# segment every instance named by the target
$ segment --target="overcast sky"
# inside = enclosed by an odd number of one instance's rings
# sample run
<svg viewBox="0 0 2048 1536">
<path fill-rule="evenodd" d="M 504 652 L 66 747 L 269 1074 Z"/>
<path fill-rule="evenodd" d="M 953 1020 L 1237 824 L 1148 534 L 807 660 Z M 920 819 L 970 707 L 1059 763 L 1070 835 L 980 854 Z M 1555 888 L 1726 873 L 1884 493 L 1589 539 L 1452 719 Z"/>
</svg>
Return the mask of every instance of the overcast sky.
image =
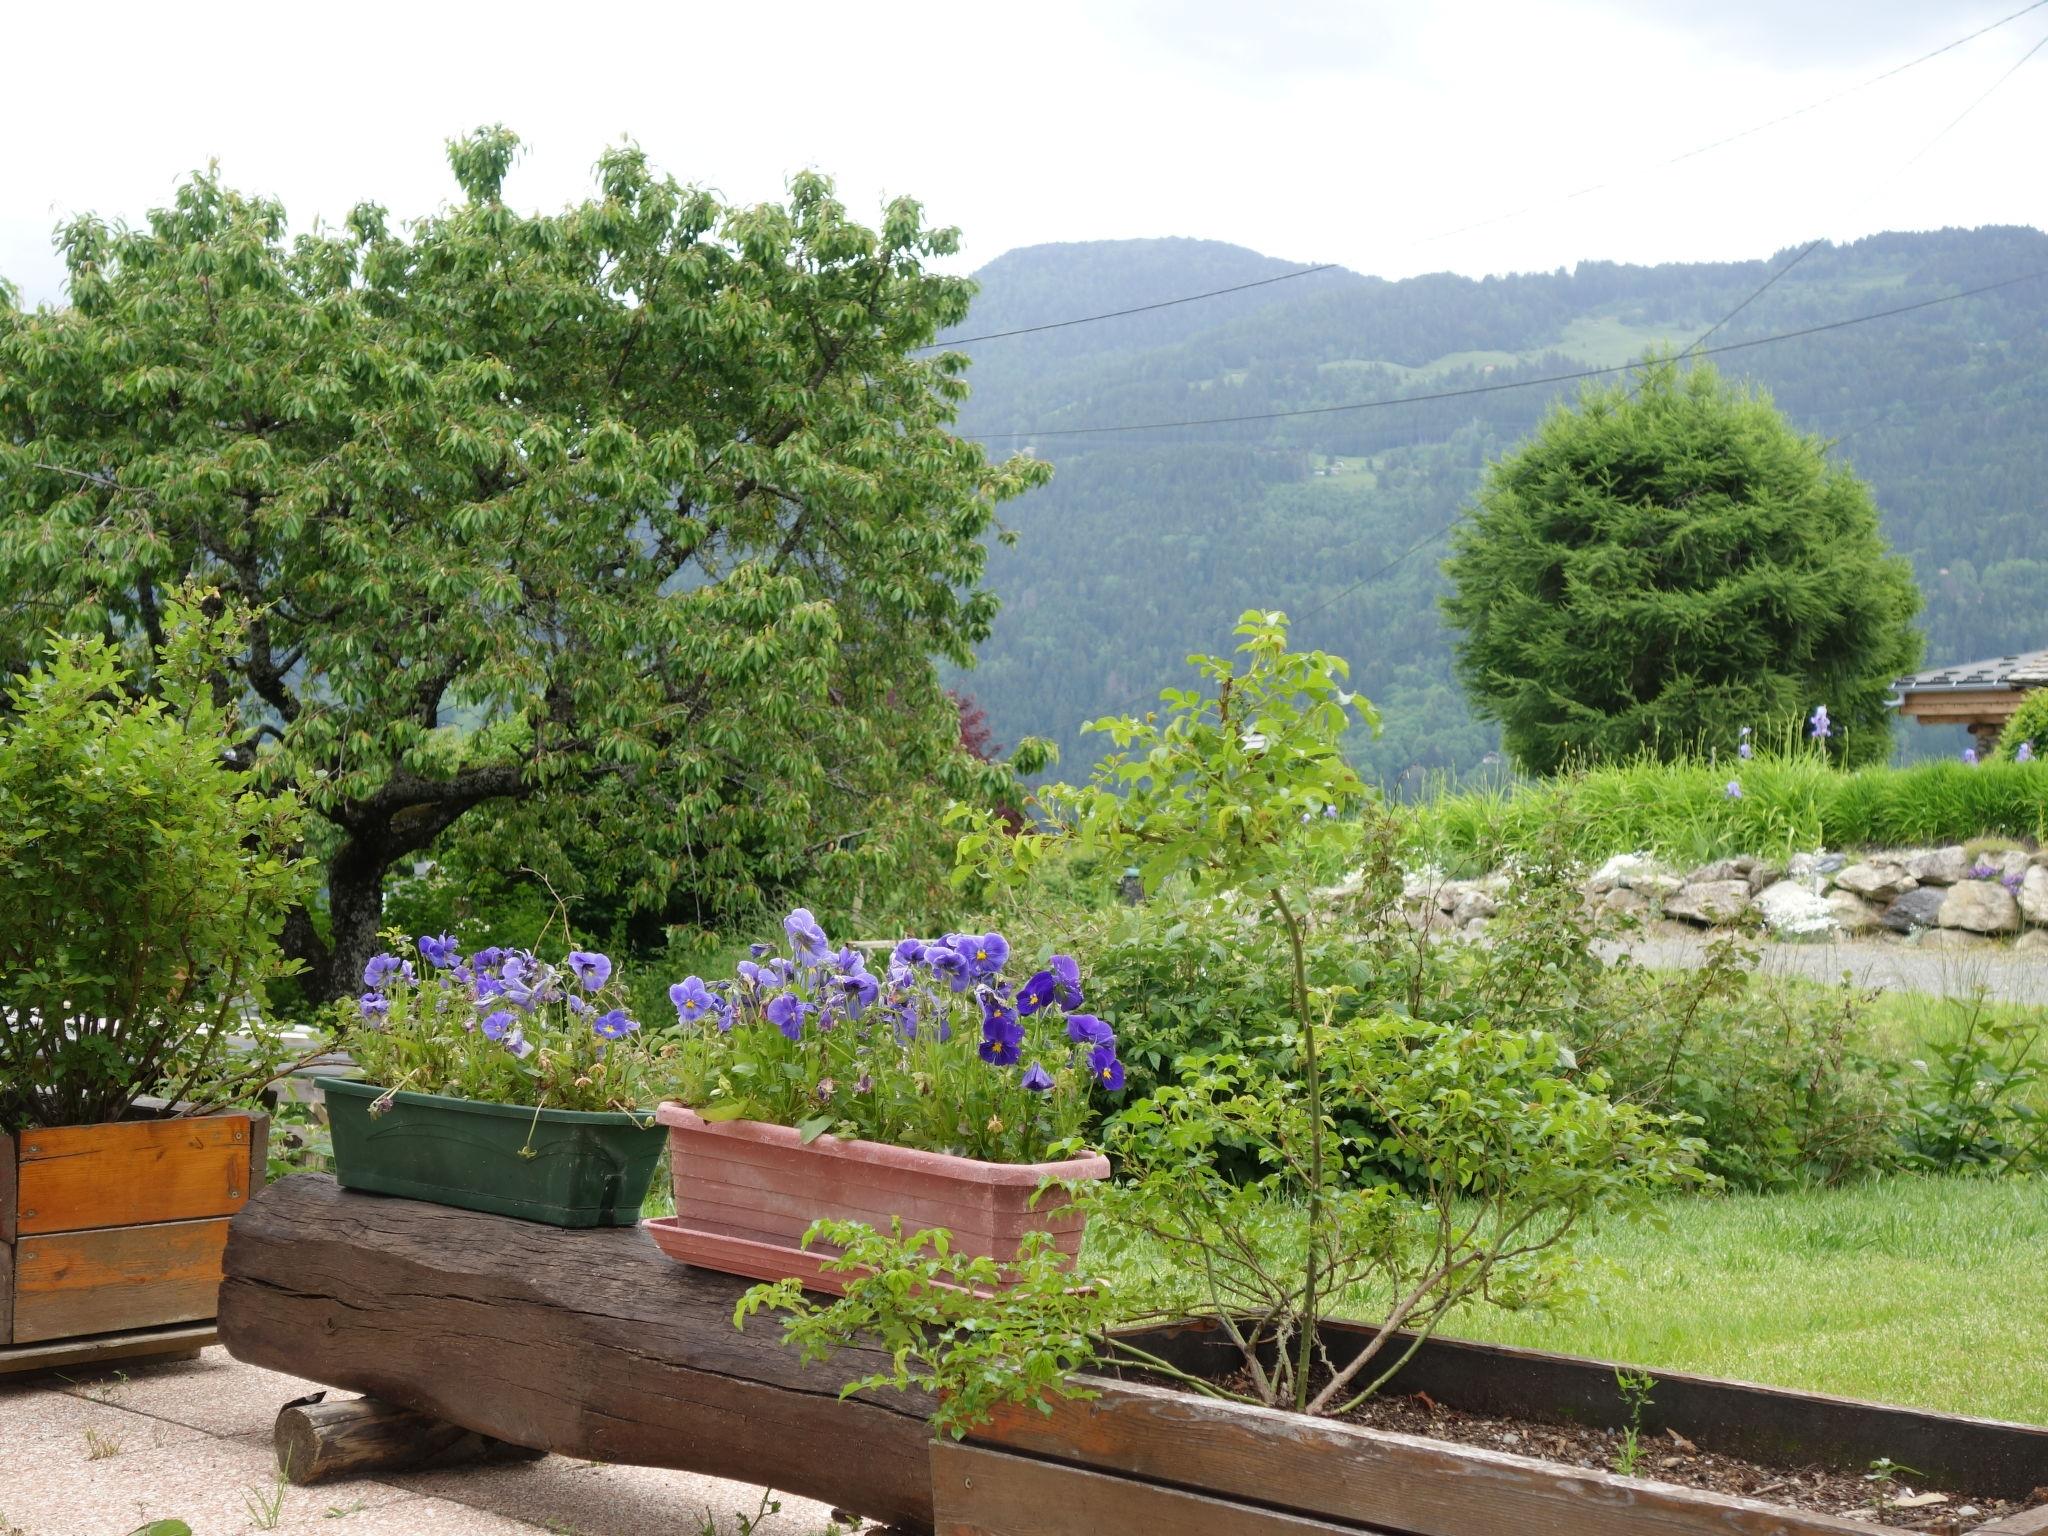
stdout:
<svg viewBox="0 0 2048 1536">
<path fill-rule="evenodd" d="M 62 296 L 50 228 L 80 210 L 133 220 L 167 199 L 181 175 L 215 157 L 232 184 L 281 197 L 300 226 L 368 199 L 413 216 L 451 195 L 442 141 L 478 123 L 505 121 L 528 146 L 507 190 L 522 205 L 553 208 L 585 193 L 598 149 L 630 135 L 666 170 L 743 202 L 775 197 L 793 169 L 825 169 L 857 211 L 906 192 L 964 231 L 966 267 L 1037 241 L 1193 234 L 1381 275 L 1545 269 L 1594 257 L 1638 262 L 1763 256 L 1816 236 L 1999 223 L 2048 224 L 2048 48 L 1937 143 L 1927 144 L 2048 32 L 2048 6 L 1847 99 L 1671 167 L 1658 163 L 1854 86 L 2015 10 L 2027 0 L 1468 0 L 1461 4 L 1114 0 L 996 5 L 859 0 L 765 4 L 457 5 L 426 1 L 317 6 L 146 3 L 16 9 L 0 23 L 12 66 L 0 106 L 0 272 L 33 301 Z"/>
</svg>

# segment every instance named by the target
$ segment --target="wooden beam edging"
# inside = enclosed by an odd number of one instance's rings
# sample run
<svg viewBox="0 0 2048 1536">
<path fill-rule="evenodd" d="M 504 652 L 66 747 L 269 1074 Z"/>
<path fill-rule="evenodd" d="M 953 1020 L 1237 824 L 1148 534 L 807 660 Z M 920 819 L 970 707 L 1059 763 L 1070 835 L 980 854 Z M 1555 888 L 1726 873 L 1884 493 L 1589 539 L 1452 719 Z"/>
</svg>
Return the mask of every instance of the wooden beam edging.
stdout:
<svg viewBox="0 0 2048 1536">
<path fill-rule="evenodd" d="M 636 1228 L 575 1231 L 420 1202 L 343 1191 L 326 1175 L 297 1175 L 261 1191 L 232 1222 L 217 1322 L 222 1341 L 238 1359 L 391 1403 L 518 1446 L 615 1463 L 677 1468 L 770 1487 L 913 1528 L 931 1524 L 929 1400 L 917 1394 L 838 1397 L 840 1382 L 883 1365 L 881 1353 L 848 1357 L 808 1372 L 782 1344 L 775 1319 L 761 1318 L 742 1334 L 732 1326 L 733 1306 L 750 1281 L 677 1265 Z"/>
</svg>

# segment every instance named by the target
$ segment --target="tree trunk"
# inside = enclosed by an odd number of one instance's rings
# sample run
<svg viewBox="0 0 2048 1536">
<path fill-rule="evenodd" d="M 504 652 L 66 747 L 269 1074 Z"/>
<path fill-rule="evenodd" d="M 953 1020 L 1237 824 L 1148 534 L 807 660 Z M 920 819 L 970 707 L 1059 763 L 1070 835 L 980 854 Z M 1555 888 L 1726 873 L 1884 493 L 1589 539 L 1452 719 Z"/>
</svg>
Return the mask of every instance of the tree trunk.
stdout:
<svg viewBox="0 0 2048 1536">
<path fill-rule="evenodd" d="M 382 846 L 353 835 L 331 859 L 327 869 L 330 933 L 322 967 L 309 975 L 309 989 L 317 1003 L 361 994 L 363 966 L 380 948 L 383 878 L 392 860 Z"/>
</svg>

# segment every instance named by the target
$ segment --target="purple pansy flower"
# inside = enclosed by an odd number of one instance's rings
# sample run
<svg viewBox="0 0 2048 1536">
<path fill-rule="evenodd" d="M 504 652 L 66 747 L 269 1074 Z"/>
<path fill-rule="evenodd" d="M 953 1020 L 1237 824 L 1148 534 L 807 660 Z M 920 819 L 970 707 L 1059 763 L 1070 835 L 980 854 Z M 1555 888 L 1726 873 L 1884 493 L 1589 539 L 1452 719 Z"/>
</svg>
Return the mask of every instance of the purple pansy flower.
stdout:
<svg viewBox="0 0 2048 1536">
<path fill-rule="evenodd" d="M 1005 1066 L 1013 1065 L 1020 1059 L 1024 1030 L 1014 1013 L 1005 1008 L 991 1007 L 985 998 L 981 1045 L 978 1049 L 982 1059 L 992 1065 Z"/>
<path fill-rule="evenodd" d="M 1068 1017 L 1066 1034 L 1069 1040 L 1076 1043 L 1114 1049 L 1115 1037 L 1112 1029 L 1096 1016 L 1085 1014 L 1073 1014 Z"/>
<path fill-rule="evenodd" d="M 459 948 L 458 941 L 452 936 L 444 933 L 438 936 L 422 936 L 418 941 L 418 948 L 423 958 L 437 970 L 447 970 L 455 961 Z"/>
<path fill-rule="evenodd" d="M 566 959 L 567 965 L 585 991 L 595 992 L 602 988 L 612 973 L 613 965 L 609 957 L 601 953 L 576 950 L 570 952 Z"/>
<path fill-rule="evenodd" d="M 798 907 L 784 919 L 784 928 L 794 954 L 801 959 L 813 963 L 826 959 L 830 953 L 830 947 L 825 935 L 810 910 Z"/>
<path fill-rule="evenodd" d="M 1009 956 L 1009 946 L 1001 934 L 993 931 L 985 934 L 960 936 L 956 948 L 968 962 L 971 972 L 978 978 L 990 977 L 1001 970 Z"/>
<path fill-rule="evenodd" d="M 482 1019 L 480 1026 L 486 1037 L 494 1041 L 504 1041 L 509 1034 L 516 1034 L 516 1015 L 510 1011 L 501 1009 L 491 1012 Z"/>
<path fill-rule="evenodd" d="M 582 1017 L 592 1012 L 592 1005 L 573 993 L 566 997 L 566 1005 L 573 1016 Z"/>
<path fill-rule="evenodd" d="M 700 977 L 692 975 L 668 988 L 668 995 L 678 1014 L 679 1023 L 694 1024 L 706 1016 L 719 1011 L 719 1000 L 706 986 Z"/>
<path fill-rule="evenodd" d="M 924 959 L 935 975 L 945 978 L 954 992 L 964 992 L 973 980 L 969 960 L 958 951 L 943 944 L 934 944 L 925 948 Z"/>
<path fill-rule="evenodd" d="M 864 970 L 840 972 L 833 977 L 833 983 L 840 991 L 847 1016 L 857 1021 L 879 995 L 880 987 L 876 979 Z"/>
<path fill-rule="evenodd" d="M 766 1018 L 790 1041 L 799 1041 L 802 1036 L 806 1017 L 813 1010 L 794 992 L 782 992 L 768 1002 L 763 1011 Z"/>
<path fill-rule="evenodd" d="M 897 962 L 908 965 L 914 965 L 922 961 L 926 941 L 907 937 L 898 941 L 892 952 L 892 958 Z"/>
<path fill-rule="evenodd" d="M 388 979 L 394 975 L 399 975 L 408 983 L 415 982 L 416 976 L 410 963 L 388 953 L 378 953 L 366 963 L 362 977 L 363 985 L 371 991 L 381 991 Z"/>
<path fill-rule="evenodd" d="M 1061 953 L 1050 956 L 1049 967 L 1058 980 L 1057 1000 L 1063 1008 L 1072 1009 L 1081 1006 L 1083 999 L 1078 962 L 1072 957 Z"/>
<path fill-rule="evenodd" d="M 600 1015 L 592 1021 L 593 1032 L 600 1037 L 609 1040 L 617 1040 L 638 1029 L 638 1023 L 622 1009 L 614 1008 Z"/>
<path fill-rule="evenodd" d="M 477 951 L 472 957 L 472 965 L 478 973 L 501 966 L 507 952 L 502 947 L 488 946 Z"/>
<path fill-rule="evenodd" d="M 359 1011 L 363 1018 L 372 1020 L 381 1019 L 389 1014 L 389 1000 L 375 990 L 363 994 L 359 1000 Z"/>
<path fill-rule="evenodd" d="M 1053 1080 L 1038 1061 L 1034 1061 L 1022 1077 L 1022 1086 L 1027 1090 L 1034 1093 L 1049 1093 L 1054 1085 Z"/>
<path fill-rule="evenodd" d="M 516 1058 L 523 1059 L 533 1053 L 535 1047 L 526 1040 L 521 1029 L 514 1027 L 503 1042 L 506 1049 Z"/>
<path fill-rule="evenodd" d="M 1125 1083 L 1125 1066 L 1116 1055 L 1113 1044 L 1103 1044 L 1095 1047 L 1090 1054 L 1090 1068 L 1093 1079 L 1100 1086 L 1111 1092 L 1120 1091 Z"/>
<path fill-rule="evenodd" d="M 1016 1003 L 1019 1013 L 1027 1017 L 1034 1015 L 1052 1003 L 1058 988 L 1058 980 L 1050 970 L 1043 970 L 1034 974 L 1017 992 Z"/>
</svg>

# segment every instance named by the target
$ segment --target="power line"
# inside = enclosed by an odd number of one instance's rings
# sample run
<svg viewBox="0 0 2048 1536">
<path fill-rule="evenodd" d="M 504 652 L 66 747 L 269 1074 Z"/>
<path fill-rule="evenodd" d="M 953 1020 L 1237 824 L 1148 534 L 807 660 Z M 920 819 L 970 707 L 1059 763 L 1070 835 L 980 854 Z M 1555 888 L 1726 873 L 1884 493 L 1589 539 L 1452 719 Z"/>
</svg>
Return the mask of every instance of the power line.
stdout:
<svg viewBox="0 0 2048 1536">
<path fill-rule="evenodd" d="M 1338 268 L 1337 263 L 1325 263 L 1271 277 L 1171 299 L 1096 314 L 930 344 L 912 350 L 951 349 L 979 342 L 1047 331 L 1167 308 L 1291 280 Z M 2048 0 L 2038 1 L 2048 5 Z"/>
<path fill-rule="evenodd" d="M 1412 249 L 1514 219 L 1553 203 L 1573 201 L 1646 174 L 1668 168 L 1817 111 L 1939 57 L 2048 4 L 2048 0 L 2033 0 L 2021 9 L 1920 56 L 1820 100 L 1606 182 L 1602 182 L 1527 204 L 1499 215 L 1412 240 L 1394 249 Z M 1053 330 L 1167 308 L 1287 281 L 1340 267 L 1338 263 L 1325 263 L 1272 277 L 1127 308 L 933 343 L 910 349 L 914 352 L 956 348 L 981 342 Z M 1982 96 L 1962 116 L 1982 102 Z"/>
<path fill-rule="evenodd" d="M 1631 362 L 1533 378 L 1415 395 L 1385 397 L 1337 405 L 1203 418 L 1071 428 L 1044 428 L 962 435 L 972 441 L 1008 438 L 1093 436 L 1138 431 L 1169 430 L 1331 415 L 1410 404 L 1441 401 L 1584 380 L 1628 372 L 1641 364 Z M 2048 276 L 2048 269 L 2039 269 L 1992 283 L 1896 307 L 1742 341 L 1729 342 L 1691 352 L 1693 356 L 1708 357 L 1811 336 L 1910 313 L 1980 295 Z"/>
<path fill-rule="evenodd" d="M 1948 123 L 1901 167 L 1901 171 L 1918 162 L 1948 134 L 2002 87 L 2007 81 L 2048 44 L 2048 34 L 2044 34 L 2042 38 L 1983 92 L 1969 103 L 1964 110 Z"/>
</svg>

